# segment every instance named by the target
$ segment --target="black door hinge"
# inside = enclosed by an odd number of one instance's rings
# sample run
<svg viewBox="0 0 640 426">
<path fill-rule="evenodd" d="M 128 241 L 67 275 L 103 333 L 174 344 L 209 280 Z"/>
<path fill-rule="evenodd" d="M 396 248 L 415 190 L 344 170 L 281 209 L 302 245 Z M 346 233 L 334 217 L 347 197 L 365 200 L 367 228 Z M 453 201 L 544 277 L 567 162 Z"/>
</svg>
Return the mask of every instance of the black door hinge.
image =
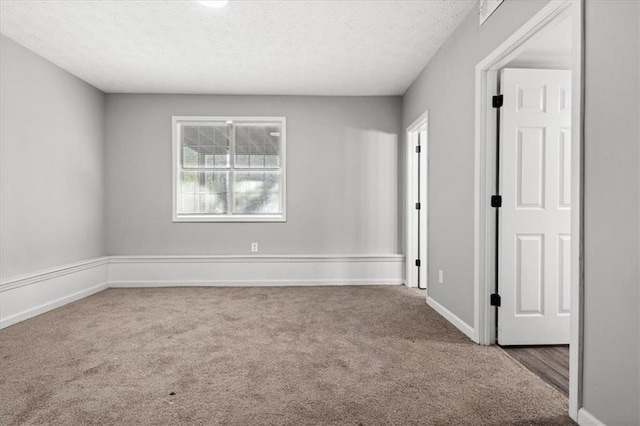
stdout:
<svg viewBox="0 0 640 426">
<path fill-rule="evenodd" d="M 490 305 L 493 306 L 500 307 L 501 305 L 501 298 L 499 294 L 495 293 L 496 294 L 491 294 L 490 299 Z"/>
<path fill-rule="evenodd" d="M 420 210 L 421 208 L 421 203 L 417 202 L 415 206 L 416 210 Z"/>
<path fill-rule="evenodd" d="M 497 208 L 502 207 L 502 197 L 499 195 L 494 195 L 492 196 L 491 197 L 491 207 Z"/>
<path fill-rule="evenodd" d="M 420 267 L 421 265 L 420 259 L 416 259 L 415 262 L 415 266 Z"/>
<path fill-rule="evenodd" d="M 419 145 L 418 144 L 415 148 L 416 153 L 420 153 L 421 151 L 421 146 Z"/>
<path fill-rule="evenodd" d="M 503 105 L 503 95 L 497 95 L 492 97 L 492 104 L 493 108 L 501 108 Z"/>
</svg>

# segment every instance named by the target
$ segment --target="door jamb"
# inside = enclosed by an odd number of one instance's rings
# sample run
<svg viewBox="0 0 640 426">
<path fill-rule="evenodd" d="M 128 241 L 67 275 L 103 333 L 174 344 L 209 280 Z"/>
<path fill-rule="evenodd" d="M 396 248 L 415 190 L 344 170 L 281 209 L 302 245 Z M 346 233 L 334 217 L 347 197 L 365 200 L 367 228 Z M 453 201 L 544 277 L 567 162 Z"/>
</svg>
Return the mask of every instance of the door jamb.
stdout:
<svg viewBox="0 0 640 426">
<path fill-rule="evenodd" d="M 405 283 L 406 287 L 417 287 L 418 272 L 420 276 L 420 286 L 428 291 L 428 246 L 427 242 L 428 228 L 428 200 L 427 196 L 428 176 L 428 109 L 410 125 L 406 128 L 406 155 L 405 162 L 406 168 L 405 217 L 406 223 L 405 246 L 406 260 Z M 420 188 L 420 200 L 421 205 L 420 214 L 420 231 L 421 251 L 420 256 L 421 264 L 418 271 L 415 265 L 415 260 L 417 256 L 416 244 L 417 224 L 415 212 L 417 199 L 416 195 L 417 185 L 415 184 L 417 172 L 415 165 L 417 140 L 416 133 L 424 127 L 425 140 L 421 140 L 421 153 L 419 154 L 421 183 Z"/>
<path fill-rule="evenodd" d="M 497 93 L 497 72 L 526 48 L 526 43 L 537 34 L 569 16 L 573 17 L 572 125 L 572 205 L 571 222 L 572 234 L 571 257 L 571 318 L 569 415 L 577 422 L 578 412 L 582 402 L 583 286 L 583 203 L 584 161 L 583 139 L 584 117 L 584 1 L 553 0 L 537 14 L 476 66 L 475 74 L 476 80 L 475 177 L 474 240 L 474 327 L 477 343 L 485 345 L 495 344 L 494 310 L 488 305 L 495 276 L 494 268 L 495 256 L 495 232 L 494 211 L 490 204 L 490 196 L 494 195 L 496 159 L 493 144 L 496 134 L 495 124 L 496 112 L 491 106 L 491 97 Z"/>
</svg>

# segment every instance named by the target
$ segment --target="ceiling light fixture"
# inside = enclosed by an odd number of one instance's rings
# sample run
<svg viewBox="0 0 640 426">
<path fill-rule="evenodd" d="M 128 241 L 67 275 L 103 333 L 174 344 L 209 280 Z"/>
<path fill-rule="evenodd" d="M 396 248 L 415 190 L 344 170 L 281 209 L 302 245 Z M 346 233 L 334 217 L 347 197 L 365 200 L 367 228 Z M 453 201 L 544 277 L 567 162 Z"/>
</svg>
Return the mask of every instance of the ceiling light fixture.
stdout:
<svg viewBox="0 0 640 426">
<path fill-rule="evenodd" d="M 225 6 L 229 3 L 229 0 L 221 0 L 217 1 L 199 1 L 202 5 L 213 8 L 221 8 Z"/>
</svg>

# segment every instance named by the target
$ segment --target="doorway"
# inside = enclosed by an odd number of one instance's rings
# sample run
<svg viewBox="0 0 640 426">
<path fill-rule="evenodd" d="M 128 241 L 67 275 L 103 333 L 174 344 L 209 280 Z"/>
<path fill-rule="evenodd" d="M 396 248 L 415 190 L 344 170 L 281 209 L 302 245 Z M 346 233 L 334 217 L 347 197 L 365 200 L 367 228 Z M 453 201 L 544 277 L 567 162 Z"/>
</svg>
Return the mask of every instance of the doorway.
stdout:
<svg viewBox="0 0 640 426">
<path fill-rule="evenodd" d="M 581 403 L 581 304 L 582 192 L 582 129 L 583 117 L 582 2 L 562 1 L 550 3 L 476 67 L 476 118 L 475 305 L 474 327 L 480 344 L 528 344 L 528 340 L 517 340 L 524 330 L 541 339 L 545 339 L 555 331 L 552 326 L 537 328 L 537 319 L 545 320 L 550 306 L 560 307 L 563 335 L 558 334 L 557 340 L 532 340 L 533 344 L 569 342 L 569 414 L 576 421 Z M 534 77 L 513 76 L 526 73 L 524 69 L 552 68 L 554 74 L 560 67 L 545 67 L 540 60 L 550 58 L 549 52 L 535 52 L 536 43 L 559 28 L 568 18 L 573 23 L 569 32 L 570 56 L 567 61 L 571 67 L 570 85 L 557 81 L 557 91 L 564 85 L 564 101 L 554 94 L 552 102 L 549 83 L 533 83 Z M 554 158 L 546 156 L 550 152 L 544 123 L 517 124 L 505 136 L 503 123 L 499 125 L 501 111 L 500 102 L 509 104 L 510 111 L 531 112 L 564 103 L 569 132 L 554 139 Z M 566 203 L 557 206 L 554 220 L 512 216 L 510 224 L 504 214 L 510 208 L 514 212 L 519 209 L 527 213 L 540 213 L 550 206 L 550 196 L 556 200 L 560 194 Z M 546 226 L 545 221 L 558 224 L 560 228 L 550 232 L 545 228 L 530 229 L 517 227 L 536 223 Z M 500 137 L 505 143 L 508 135 L 512 142 L 505 152 L 497 146 Z M 551 254 L 555 256 L 555 267 L 544 268 L 544 263 Z M 547 182 L 551 161 L 555 166 L 555 181 Z M 505 326 L 513 324 L 515 319 L 524 321 L 509 333 Z M 555 183 L 554 197 L 547 188 L 546 183 Z M 555 281 L 556 287 L 546 289 L 545 276 L 548 281 Z M 509 99 L 505 99 L 505 89 L 514 92 Z M 568 174 L 559 175 L 560 162 Z M 505 167 L 510 167 L 509 176 L 504 176 Z M 557 122 L 556 129 L 567 126 Z M 533 50 L 525 60 L 522 55 Z M 502 93 L 502 100 L 492 98 Z M 561 144 L 567 149 L 558 151 Z M 513 64 L 519 57 L 521 64 Z M 511 163 L 505 164 L 505 155 Z M 500 195 L 511 198 L 501 200 Z M 558 319 L 557 314 L 548 318 Z M 505 181 L 512 187 L 506 188 Z"/>
<path fill-rule="evenodd" d="M 428 176 L 428 110 L 416 120 L 407 128 L 406 139 L 406 192 L 405 196 L 406 202 L 406 278 L 405 283 L 407 287 L 415 287 L 428 292 L 428 246 L 427 242 L 428 218 L 427 210 Z"/>
<path fill-rule="evenodd" d="M 497 221 L 497 270 L 496 293 L 498 297 L 496 341 L 513 357 L 544 380 L 568 396 L 569 367 L 570 320 L 571 176 L 571 69 L 542 68 L 554 59 L 541 57 L 534 68 L 512 68 L 513 62 L 500 71 L 499 80 L 502 105 L 497 113 L 500 127 L 497 148 L 497 189 L 502 201 L 496 211 Z M 567 19 L 563 26 L 571 27 L 571 21 Z"/>
</svg>

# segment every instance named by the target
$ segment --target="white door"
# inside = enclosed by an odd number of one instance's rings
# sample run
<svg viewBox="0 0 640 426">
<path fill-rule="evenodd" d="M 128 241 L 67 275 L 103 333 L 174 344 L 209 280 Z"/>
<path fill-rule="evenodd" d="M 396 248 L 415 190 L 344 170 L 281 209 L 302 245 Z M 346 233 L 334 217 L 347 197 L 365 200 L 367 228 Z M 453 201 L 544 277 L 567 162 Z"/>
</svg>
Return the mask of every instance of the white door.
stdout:
<svg viewBox="0 0 640 426">
<path fill-rule="evenodd" d="M 408 128 L 407 159 L 407 247 L 406 275 L 408 287 L 417 287 L 423 290 L 427 290 L 427 280 L 428 274 L 427 262 L 428 258 L 427 247 L 427 178 L 428 174 L 427 165 L 427 121 L 426 114 L 415 124 Z"/>
<path fill-rule="evenodd" d="M 427 241 L 427 231 L 428 227 L 427 218 L 427 157 L 428 153 L 427 148 L 427 124 L 425 123 L 420 129 L 418 133 L 418 153 L 415 154 L 418 158 L 418 174 L 417 178 L 418 186 L 417 190 L 418 198 L 416 208 L 415 215 L 417 216 L 418 240 L 417 246 L 418 252 L 417 258 L 421 260 L 418 269 L 418 287 L 427 291 L 428 283 L 428 264 Z"/>
<path fill-rule="evenodd" d="M 498 282 L 501 305 L 498 311 L 498 342 L 502 345 L 568 344 L 570 339 L 570 297 L 571 135 L 571 71 L 558 70 L 506 69 L 501 72 L 501 90 L 504 102 L 500 112 L 500 191 L 503 206 L 499 209 L 499 255 Z"/>
</svg>

